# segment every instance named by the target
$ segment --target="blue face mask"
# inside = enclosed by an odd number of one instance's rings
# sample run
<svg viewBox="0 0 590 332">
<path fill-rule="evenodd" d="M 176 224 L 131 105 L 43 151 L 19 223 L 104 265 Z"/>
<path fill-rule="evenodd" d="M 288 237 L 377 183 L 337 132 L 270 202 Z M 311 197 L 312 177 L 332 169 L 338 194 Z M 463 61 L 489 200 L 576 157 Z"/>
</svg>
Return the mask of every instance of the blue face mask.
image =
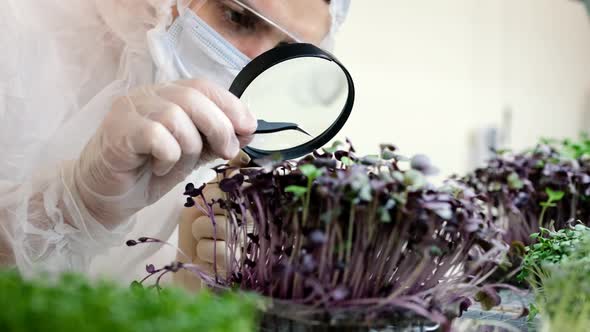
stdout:
<svg viewBox="0 0 590 332">
<path fill-rule="evenodd" d="M 165 47 L 167 55 L 172 58 L 173 64 L 181 79 L 208 79 L 228 89 L 237 75 L 251 60 L 201 19 L 192 10 L 185 10 L 183 14 L 176 19 L 160 41 L 161 45 Z"/>
</svg>

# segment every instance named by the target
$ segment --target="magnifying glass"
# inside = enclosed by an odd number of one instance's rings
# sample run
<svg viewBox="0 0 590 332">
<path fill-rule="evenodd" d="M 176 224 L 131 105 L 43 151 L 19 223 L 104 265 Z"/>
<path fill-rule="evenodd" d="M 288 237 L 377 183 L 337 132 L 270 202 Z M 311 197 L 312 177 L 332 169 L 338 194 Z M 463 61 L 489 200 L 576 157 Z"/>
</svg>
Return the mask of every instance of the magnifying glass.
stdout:
<svg viewBox="0 0 590 332">
<path fill-rule="evenodd" d="M 280 46 L 270 50 L 251 61 L 237 76 L 230 87 L 230 91 L 244 102 L 258 119 L 258 127 L 253 140 L 244 150 L 253 160 L 261 159 L 279 154 L 282 159 L 295 159 L 306 155 L 323 146 L 336 136 L 348 119 L 353 107 L 355 96 L 354 82 L 347 69 L 331 54 L 311 44 L 297 43 Z"/>
</svg>

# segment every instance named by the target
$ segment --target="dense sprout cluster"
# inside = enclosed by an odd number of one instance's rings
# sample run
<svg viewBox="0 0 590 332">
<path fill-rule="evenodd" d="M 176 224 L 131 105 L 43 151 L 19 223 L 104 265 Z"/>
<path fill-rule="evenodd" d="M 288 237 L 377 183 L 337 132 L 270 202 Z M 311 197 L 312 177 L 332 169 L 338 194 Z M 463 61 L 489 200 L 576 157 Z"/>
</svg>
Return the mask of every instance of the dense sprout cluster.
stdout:
<svg viewBox="0 0 590 332">
<path fill-rule="evenodd" d="M 485 195 L 491 216 L 497 225 L 504 230 L 504 239 L 507 243 L 530 245 L 534 240 L 529 236 L 542 228 L 563 229 L 578 220 L 587 223 L 590 215 L 590 205 L 586 203 L 590 196 L 590 162 L 580 150 L 572 150 L 572 144 L 561 145 L 551 144 L 541 144 L 532 150 L 517 154 L 507 152 L 499 154 L 484 167 L 476 170 L 461 180 L 479 193 Z"/>
<path fill-rule="evenodd" d="M 418 156 L 407 162 L 397 154 L 394 146 L 382 146 L 382 156 L 356 157 L 352 146 L 345 149 L 328 149 L 300 161 L 271 163 L 262 168 L 241 170 L 236 176 L 223 178 L 218 186 L 227 194 L 225 199 L 210 202 L 202 193 L 202 188 L 187 186 L 187 206 L 203 207 L 192 199 L 200 196 L 207 204 L 205 210 L 216 224 L 212 206 L 218 205 L 226 212 L 229 222 L 225 238 L 229 249 L 228 275 L 218 275 L 216 282 L 299 304 L 333 310 L 348 308 L 375 308 L 374 312 L 404 309 L 445 324 L 451 311 L 466 308 L 479 290 L 477 286 L 485 277 L 490 261 L 498 257 L 503 248 L 494 239 L 498 238 L 498 231 L 485 213 L 480 199 L 471 191 L 452 186 L 439 191 L 426 182 L 425 176 L 432 168 L 424 157 Z M 498 302 L 494 290 L 488 287 L 478 296 Z M 226 175 L 232 168 L 219 166 L 216 172 Z"/>
<path fill-rule="evenodd" d="M 544 265 L 555 265 L 584 253 L 586 248 L 580 250 L 582 243 L 590 239 L 590 229 L 582 224 L 578 224 L 573 227 L 562 229 L 558 231 L 552 231 L 541 227 L 541 232 L 532 234 L 531 237 L 538 242 L 525 248 L 526 253 L 522 264 L 522 268 L 518 275 L 519 280 L 526 280 L 535 288 L 541 287 L 538 282 L 546 276 Z"/>
<path fill-rule="evenodd" d="M 587 331 L 590 324 L 590 273 L 590 229 L 581 225 L 577 225 L 573 228 L 556 232 L 545 231 L 537 235 L 541 239 L 539 243 L 528 250 L 525 268 L 531 273 L 527 277 L 535 287 L 536 300 L 532 312 L 539 312 L 549 330 L 554 331 L 558 330 L 579 332 Z"/>
<path fill-rule="evenodd" d="M 213 277 L 203 274 L 196 265 L 177 262 L 160 269 L 148 265 L 149 277 L 183 269 L 190 270 L 212 285 L 219 287 L 232 287 L 255 292 L 286 303 L 327 311 L 329 315 L 341 311 L 368 313 L 364 318 L 370 320 L 384 313 L 414 313 L 448 327 L 449 318 L 459 314 L 475 300 L 490 308 L 500 303 L 496 290 L 499 285 L 489 283 L 489 276 L 499 276 L 503 280 L 517 273 L 527 245 L 533 245 L 539 239 L 530 235 L 545 230 L 567 229 L 576 221 L 588 224 L 590 188 L 590 139 L 583 138 L 580 142 L 546 142 L 522 153 L 499 152 L 487 165 L 463 177 L 451 177 L 441 189 L 428 184 L 426 176 L 436 171 L 425 156 L 416 156 L 409 160 L 399 155 L 394 146 L 384 145 L 379 156 L 358 157 L 350 144 L 337 144 L 298 161 L 263 161 L 263 167 L 236 170 L 226 165 L 215 168 L 220 180 L 218 184 L 225 196 L 222 200 L 205 197 L 202 186 L 198 188 L 191 184 L 186 187 L 187 207 L 201 209 L 216 226 L 214 211 L 220 207 L 229 222 L 225 236 L 228 251 L 227 272 L 216 271 Z M 505 267 L 507 251 L 511 267 L 508 271 L 497 267 Z M 130 244 L 159 241 L 144 238 Z"/>
</svg>

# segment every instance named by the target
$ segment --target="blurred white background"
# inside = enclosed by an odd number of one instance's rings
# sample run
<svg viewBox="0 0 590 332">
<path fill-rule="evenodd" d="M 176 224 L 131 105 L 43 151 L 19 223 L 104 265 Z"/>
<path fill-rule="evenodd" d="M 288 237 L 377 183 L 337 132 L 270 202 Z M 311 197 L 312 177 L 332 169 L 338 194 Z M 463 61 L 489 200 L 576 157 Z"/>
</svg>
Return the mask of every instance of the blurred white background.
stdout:
<svg viewBox="0 0 590 332">
<path fill-rule="evenodd" d="M 513 113 L 508 145 L 516 150 L 532 145 L 541 137 L 576 137 L 581 130 L 590 128 L 590 19 L 582 4 L 568 0 L 353 0 L 350 16 L 339 37 L 336 54 L 352 73 L 357 87 L 357 101 L 352 115 L 341 136 L 350 138 L 362 154 L 376 153 L 381 142 L 395 143 L 406 156 L 425 152 L 442 171 L 442 175 L 469 170 L 482 156 L 474 147 L 484 128 L 502 128 L 504 110 L 511 109 Z"/>
</svg>

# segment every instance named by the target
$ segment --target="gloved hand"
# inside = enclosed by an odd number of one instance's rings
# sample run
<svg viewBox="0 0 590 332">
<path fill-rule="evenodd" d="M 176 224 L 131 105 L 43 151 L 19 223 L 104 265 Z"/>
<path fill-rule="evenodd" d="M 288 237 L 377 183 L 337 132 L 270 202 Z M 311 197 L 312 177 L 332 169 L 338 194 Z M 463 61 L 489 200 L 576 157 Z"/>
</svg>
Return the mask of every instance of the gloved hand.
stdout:
<svg viewBox="0 0 590 332">
<path fill-rule="evenodd" d="M 69 167 L 71 182 L 69 186 L 82 206 L 86 208 L 91 216 L 108 228 L 114 228 L 143 208 L 155 202 L 188 176 L 199 165 L 217 158 L 229 160 L 235 157 L 250 140 L 257 126 L 256 119 L 238 98 L 222 88 L 202 80 L 189 80 L 139 88 L 116 100 L 97 132 L 84 149 L 79 159 Z"/>
<path fill-rule="evenodd" d="M 217 231 L 215 234 L 210 217 L 195 207 L 184 209 L 179 220 L 179 249 L 183 252 L 178 254 L 178 260 L 186 263 L 186 254 L 193 264 L 199 265 L 202 271 L 212 276 L 214 272 L 213 263 L 214 259 L 214 247 L 216 247 L 216 260 L 218 273 L 224 274 L 226 270 L 226 245 L 225 240 L 227 221 L 224 211 L 215 205 L 214 209 Z M 174 274 L 174 282 L 178 285 L 183 287 L 191 291 L 195 291 L 201 289 L 201 281 L 194 273 L 182 270 Z M 208 183 L 203 192 L 205 197 L 209 201 L 219 199 L 224 197 L 224 193 L 219 189 L 218 184 L 222 177 L 218 175 L 218 178 Z M 245 153 L 241 152 L 239 156 L 232 160 L 229 165 L 237 168 L 244 167 L 249 164 L 250 159 Z M 194 201 L 204 207 L 204 203 L 199 197 Z M 239 171 L 236 170 L 227 175 L 230 177 Z M 214 233 L 217 240 L 218 241 L 214 241 Z"/>
</svg>

